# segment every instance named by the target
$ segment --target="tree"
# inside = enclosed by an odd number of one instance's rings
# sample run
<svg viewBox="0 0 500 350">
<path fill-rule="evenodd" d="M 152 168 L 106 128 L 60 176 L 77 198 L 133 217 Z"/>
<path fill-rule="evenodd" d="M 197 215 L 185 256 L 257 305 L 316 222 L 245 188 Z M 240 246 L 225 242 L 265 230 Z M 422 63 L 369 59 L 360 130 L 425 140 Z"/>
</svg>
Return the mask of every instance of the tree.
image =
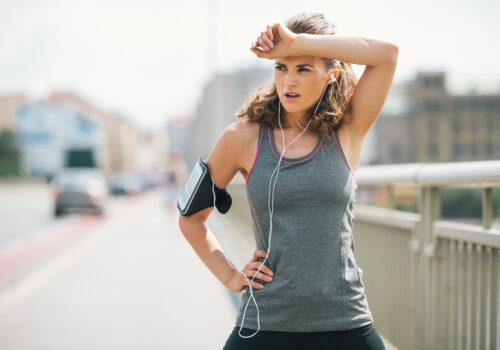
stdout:
<svg viewBox="0 0 500 350">
<path fill-rule="evenodd" d="M 21 174 L 20 163 L 20 157 L 21 153 L 20 148 L 17 142 L 15 134 L 11 130 L 5 129 L 0 131 L 0 176 L 18 176 Z"/>
</svg>

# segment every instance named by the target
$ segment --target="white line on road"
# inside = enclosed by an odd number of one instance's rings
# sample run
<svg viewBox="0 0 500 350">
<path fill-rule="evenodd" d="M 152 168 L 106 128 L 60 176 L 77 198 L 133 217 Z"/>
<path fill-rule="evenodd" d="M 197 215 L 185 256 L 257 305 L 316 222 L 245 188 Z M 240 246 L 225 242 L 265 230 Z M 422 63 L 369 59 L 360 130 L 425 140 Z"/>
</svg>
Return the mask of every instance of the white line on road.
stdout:
<svg viewBox="0 0 500 350">
<path fill-rule="evenodd" d="M 36 269 L 21 280 L 8 288 L 0 294 L 0 315 L 8 311 L 28 298 L 57 276 L 67 270 L 83 257 L 97 247 L 114 233 L 120 232 L 120 226 L 127 226 L 127 221 L 114 217 L 100 225 L 86 235 L 73 245 L 54 257 L 40 267 Z"/>
</svg>

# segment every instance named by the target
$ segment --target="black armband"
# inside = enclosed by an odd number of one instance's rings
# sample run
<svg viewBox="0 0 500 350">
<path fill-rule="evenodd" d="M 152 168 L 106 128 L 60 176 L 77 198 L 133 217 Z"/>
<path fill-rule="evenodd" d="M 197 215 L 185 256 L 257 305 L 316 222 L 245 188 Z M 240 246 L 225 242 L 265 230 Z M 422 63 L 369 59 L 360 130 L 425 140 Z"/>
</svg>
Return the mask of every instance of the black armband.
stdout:
<svg viewBox="0 0 500 350">
<path fill-rule="evenodd" d="M 213 182 L 207 165 L 200 157 L 191 172 L 191 173 L 178 198 L 177 199 L 177 207 L 181 215 L 185 216 L 190 215 L 208 207 L 213 206 L 214 200 L 213 192 L 215 192 L 215 206 L 220 213 L 224 214 L 230 209 L 232 202 L 231 196 L 229 194 L 226 189 L 219 189 Z"/>
</svg>

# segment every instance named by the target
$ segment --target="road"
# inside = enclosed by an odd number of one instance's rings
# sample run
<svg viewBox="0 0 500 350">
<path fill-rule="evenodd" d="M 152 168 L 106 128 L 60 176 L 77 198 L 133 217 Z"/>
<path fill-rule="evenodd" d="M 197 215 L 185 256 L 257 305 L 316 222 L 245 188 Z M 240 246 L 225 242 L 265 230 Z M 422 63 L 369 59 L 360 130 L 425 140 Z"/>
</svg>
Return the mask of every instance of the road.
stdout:
<svg viewBox="0 0 500 350">
<path fill-rule="evenodd" d="M 0 350 L 115 349 L 221 349 L 233 327 L 236 313 L 233 296 L 211 273 L 199 259 L 177 227 L 177 213 L 164 207 L 162 190 L 155 190 L 137 197 L 123 198 L 112 202 L 106 215 L 101 217 L 88 214 L 68 216 L 60 220 L 52 220 L 41 214 L 35 214 L 31 224 L 14 225 L 18 231 L 4 239 L 0 249 Z M 30 212 L 35 213 L 48 209 L 38 208 Z"/>
</svg>

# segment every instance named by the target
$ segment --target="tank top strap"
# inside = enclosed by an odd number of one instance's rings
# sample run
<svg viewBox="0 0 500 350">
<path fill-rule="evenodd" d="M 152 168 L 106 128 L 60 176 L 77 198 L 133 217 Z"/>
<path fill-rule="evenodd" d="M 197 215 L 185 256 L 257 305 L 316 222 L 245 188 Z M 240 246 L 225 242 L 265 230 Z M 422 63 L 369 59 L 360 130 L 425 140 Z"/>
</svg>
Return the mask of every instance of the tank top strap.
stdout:
<svg viewBox="0 0 500 350">
<path fill-rule="evenodd" d="M 265 142 L 263 142 L 265 137 L 265 127 L 263 124 L 259 124 L 259 127 L 257 147 L 256 153 L 251 167 L 248 174 L 247 178 L 245 182 L 248 184 L 248 180 L 253 171 L 258 158 L 260 153 L 261 153 L 261 146 L 264 144 L 265 147 Z"/>
</svg>

